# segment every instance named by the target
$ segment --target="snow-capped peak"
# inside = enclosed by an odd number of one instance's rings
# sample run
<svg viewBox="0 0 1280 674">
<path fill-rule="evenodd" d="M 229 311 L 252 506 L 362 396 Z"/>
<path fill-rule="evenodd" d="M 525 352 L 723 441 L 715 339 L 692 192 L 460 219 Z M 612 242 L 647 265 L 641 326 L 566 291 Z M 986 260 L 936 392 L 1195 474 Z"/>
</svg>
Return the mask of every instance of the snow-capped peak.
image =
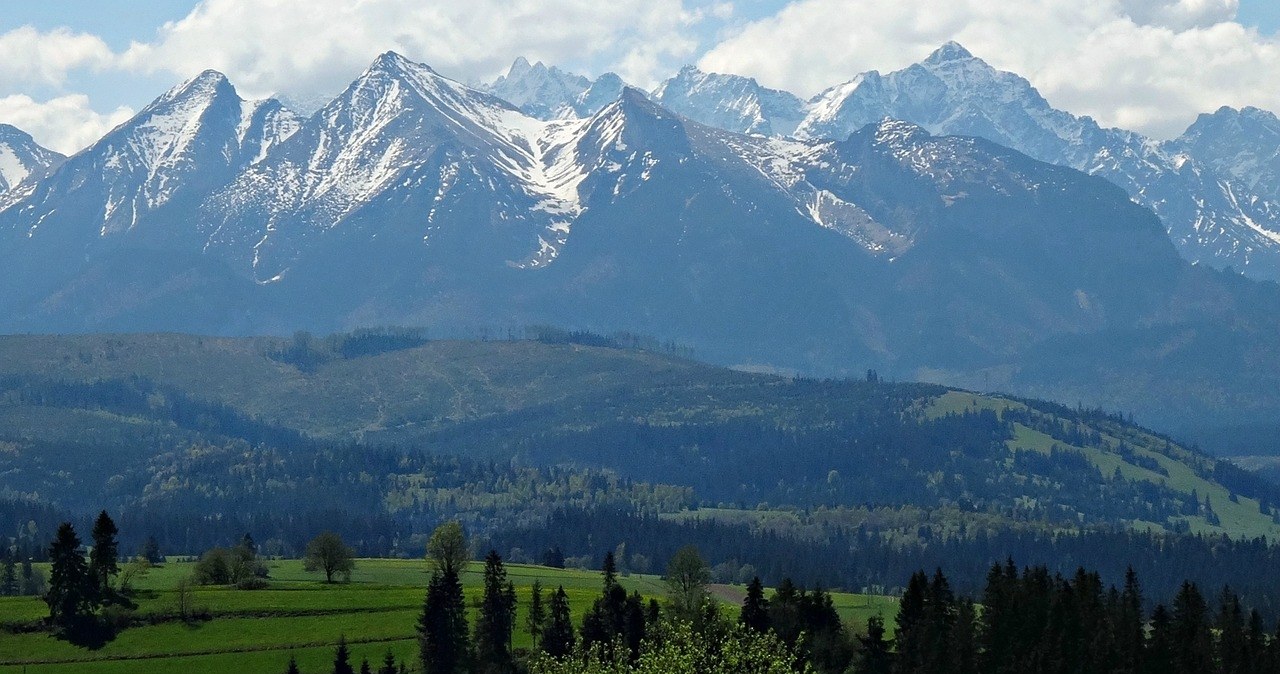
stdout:
<svg viewBox="0 0 1280 674">
<path fill-rule="evenodd" d="M 973 54 L 959 43 L 954 41 L 948 41 L 929 55 L 923 63 L 930 64 L 936 64 L 950 61 L 965 60 L 974 58 Z"/>
<path fill-rule="evenodd" d="M 65 156 L 41 146 L 27 133 L 9 124 L 0 124 L 0 195 L 5 195 L 28 179 L 38 180 L 63 161 Z"/>
<path fill-rule="evenodd" d="M 684 67 L 673 77 L 660 84 L 653 92 L 654 99 L 681 115 L 707 125 L 742 133 L 768 135 L 789 135 L 803 116 L 803 102 L 792 94 L 763 87 L 754 79 L 737 75 L 704 72 L 692 65 Z"/>
</svg>

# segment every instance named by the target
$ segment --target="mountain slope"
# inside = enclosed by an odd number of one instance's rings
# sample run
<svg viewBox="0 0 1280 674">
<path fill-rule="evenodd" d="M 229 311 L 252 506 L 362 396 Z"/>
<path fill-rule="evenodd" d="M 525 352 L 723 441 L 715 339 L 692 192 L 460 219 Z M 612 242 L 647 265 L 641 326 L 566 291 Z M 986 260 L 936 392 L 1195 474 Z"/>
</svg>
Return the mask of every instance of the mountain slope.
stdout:
<svg viewBox="0 0 1280 674">
<path fill-rule="evenodd" d="M 182 508 L 200 502 L 203 512 L 237 512 L 237 493 L 248 503 L 285 493 L 306 476 L 289 472 L 292 465 L 329 471 L 330 447 L 359 440 L 363 464 L 411 465 L 420 459 L 396 446 L 530 466 L 568 466 L 616 471 L 621 477 L 692 488 L 703 502 L 839 507 L 850 503 L 956 509 L 1000 526 L 1118 525 L 1235 534 L 1280 536 L 1280 528 L 1261 504 L 1275 488 L 1114 417 L 996 395 L 979 395 L 927 385 L 795 380 L 730 371 L 650 352 L 561 342 L 408 342 L 378 349 L 376 336 L 346 336 L 328 340 L 233 340 L 168 335 L 0 338 L 0 444 L 10 457 L 9 469 L 0 474 L 0 492 L 37 496 L 68 508 L 118 506 Z M 413 476 L 373 469 L 364 484 L 389 495 L 382 502 L 392 514 L 415 492 Z M 309 349 L 322 362 L 303 371 L 281 359 Z"/>
</svg>

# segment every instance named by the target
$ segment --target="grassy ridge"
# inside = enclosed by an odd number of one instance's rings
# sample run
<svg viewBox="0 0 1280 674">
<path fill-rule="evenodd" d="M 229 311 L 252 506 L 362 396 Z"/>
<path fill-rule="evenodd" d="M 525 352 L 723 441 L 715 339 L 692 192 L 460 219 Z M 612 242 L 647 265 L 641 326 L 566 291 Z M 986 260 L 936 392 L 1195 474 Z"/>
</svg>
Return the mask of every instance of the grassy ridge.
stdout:
<svg viewBox="0 0 1280 674">
<path fill-rule="evenodd" d="M 41 633 L 0 633 L 0 674 L 81 672 L 90 673 L 141 672 L 268 672 L 281 670 L 291 653 L 305 670 L 319 670 L 331 662 L 333 645 L 345 634 L 357 663 L 363 656 L 376 663 L 388 649 L 411 662 L 416 659 L 415 627 L 427 579 L 426 563 L 418 560 L 361 559 L 349 584 L 326 585 L 302 570 L 300 561 L 271 561 L 271 588 L 253 592 L 226 588 L 200 588 L 195 591 L 195 606 L 208 609 L 214 619 L 198 623 L 167 622 L 126 629 L 99 650 L 82 649 Z M 575 619 L 579 619 L 599 594 L 602 578 L 599 572 L 510 565 L 507 570 L 519 598 L 517 626 L 523 624 L 530 588 L 537 579 L 549 590 L 564 585 Z M 191 573 L 191 563 L 171 563 L 155 569 L 138 582 L 138 616 L 165 614 L 175 609 L 177 583 Z M 897 606 L 892 598 L 837 594 L 832 597 L 844 620 L 859 627 L 872 615 L 891 617 Z M 35 598 L 0 598 L 0 625 L 30 622 L 47 614 L 43 602 Z M 665 584 L 655 576 L 630 575 L 620 579 L 624 586 L 647 597 L 663 597 Z M 475 564 L 463 575 L 464 591 L 473 606 L 481 594 L 481 565 Z M 717 586 L 714 591 L 730 611 L 741 599 L 742 588 Z M 520 628 L 515 635 L 516 648 L 531 646 L 531 637 Z"/>
</svg>

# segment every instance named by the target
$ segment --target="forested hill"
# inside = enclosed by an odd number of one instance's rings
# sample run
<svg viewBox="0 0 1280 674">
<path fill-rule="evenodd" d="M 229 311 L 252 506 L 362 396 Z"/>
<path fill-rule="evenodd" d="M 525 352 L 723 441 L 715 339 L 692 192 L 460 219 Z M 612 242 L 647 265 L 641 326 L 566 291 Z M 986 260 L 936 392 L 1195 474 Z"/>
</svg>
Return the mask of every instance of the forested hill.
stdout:
<svg viewBox="0 0 1280 674">
<path fill-rule="evenodd" d="M 0 337 L 0 486 L 7 500 L 81 513 L 105 506 L 170 517 L 259 519 L 285 513 L 295 518 L 339 507 L 353 518 L 376 519 L 387 532 L 410 534 L 426 521 L 459 514 L 492 524 L 566 505 L 627 504 L 660 513 L 708 506 L 755 512 L 792 508 L 924 510 L 948 513 L 946 526 L 1053 529 L 1078 525 L 1278 537 L 1280 494 L 1273 485 L 1104 413 L 917 384 L 793 379 L 714 368 L 684 358 L 671 346 L 543 330 L 533 340 L 429 341 L 412 331 L 377 331 L 321 338 L 219 339 L 175 335 Z"/>
</svg>

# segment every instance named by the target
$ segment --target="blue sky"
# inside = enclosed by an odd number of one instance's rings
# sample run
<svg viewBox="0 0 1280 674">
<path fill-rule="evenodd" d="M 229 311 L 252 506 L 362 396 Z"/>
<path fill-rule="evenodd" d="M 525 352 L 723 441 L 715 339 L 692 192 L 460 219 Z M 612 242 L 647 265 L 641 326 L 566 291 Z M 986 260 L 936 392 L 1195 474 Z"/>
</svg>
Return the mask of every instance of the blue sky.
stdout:
<svg viewBox="0 0 1280 674">
<path fill-rule="evenodd" d="M 1280 108 L 1280 0 L 1022 0 L 1013 4 L 980 0 L 611 0 L 606 6 L 574 0 L 361 0 L 146 0 L 64 0 L 60 2 L 13 2 L 0 16 L 0 122 L 16 123 L 57 149 L 72 152 L 173 85 L 209 66 L 227 73 L 245 96 L 258 97 L 282 92 L 311 100 L 334 94 L 379 52 L 392 48 L 465 82 L 488 81 L 519 55 L 593 75 L 612 69 L 639 86 L 651 86 L 686 63 L 757 77 L 762 83 L 808 96 L 868 69 L 891 70 L 913 63 L 947 40 L 958 40 L 995 66 L 1025 75 L 1056 106 L 1160 137 L 1175 135 L 1200 112 L 1224 105 Z"/>
</svg>

